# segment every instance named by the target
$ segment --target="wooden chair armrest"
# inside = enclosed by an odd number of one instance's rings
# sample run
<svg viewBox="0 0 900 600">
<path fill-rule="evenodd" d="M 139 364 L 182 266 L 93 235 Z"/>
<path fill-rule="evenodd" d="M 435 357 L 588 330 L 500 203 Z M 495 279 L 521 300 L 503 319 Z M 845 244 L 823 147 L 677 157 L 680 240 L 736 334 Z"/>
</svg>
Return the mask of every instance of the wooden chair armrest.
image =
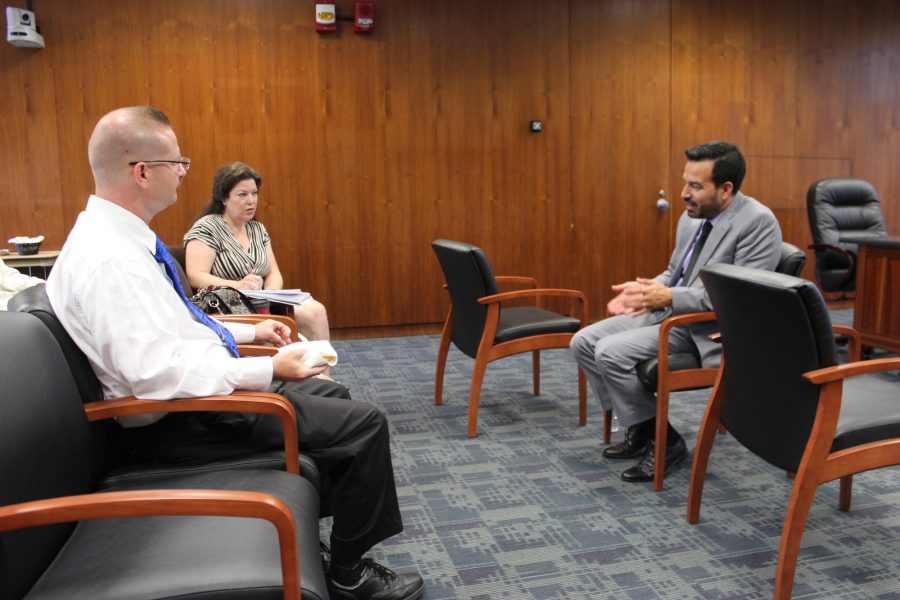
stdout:
<svg viewBox="0 0 900 600">
<path fill-rule="evenodd" d="M 297 326 L 293 318 L 284 315 L 266 314 L 231 314 L 227 315 L 212 315 L 213 318 L 221 322 L 229 322 L 246 323 L 254 325 L 259 322 L 265 320 L 272 320 L 280 322 L 287 326 L 290 330 L 290 337 L 292 341 L 299 341 Z"/>
<path fill-rule="evenodd" d="M 237 347 L 241 357 L 255 357 L 266 356 L 270 357 L 276 355 L 278 350 L 275 346 L 259 344 L 238 344 Z"/>
<path fill-rule="evenodd" d="M 846 336 L 848 339 L 848 362 L 853 362 L 861 360 L 861 338 L 859 333 L 853 328 L 848 326 L 833 324 L 832 329 L 835 334 Z"/>
<path fill-rule="evenodd" d="M 716 321 L 715 313 L 711 311 L 705 311 L 703 312 L 689 313 L 670 316 L 662 321 L 660 325 L 658 353 L 658 372 L 662 372 L 668 369 L 669 339 L 670 332 L 672 328 L 692 323 L 711 321 Z"/>
<path fill-rule="evenodd" d="M 88 420 L 92 422 L 115 417 L 176 412 L 245 412 L 275 415 L 281 420 L 284 432 L 284 446 L 287 471 L 299 475 L 299 452 L 296 411 L 292 403 L 285 397 L 278 394 L 266 392 L 235 391 L 230 395 L 225 395 L 165 400 L 147 400 L 131 397 L 91 402 L 83 405 Z"/>
<path fill-rule="evenodd" d="M 672 328 L 692 323 L 711 321 L 716 321 L 715 313 L 711 311 L 689 313 L 670 316 L 662 321 L 660 325 L 660 336 L 667 335 Z"/>
<path fill-rule="evenodd" d="M 574 298 L 584 303 L 588 302 L 586 296 L 582 291 L 567 289 L 543 288 L 538 288 L 534 289 L 518 290 L 499 293 L 482 297 L 478 301 L 482 304 L 488 304 L 510 300 L 530 298 L 547 297 L 561 297 Z"/>
<path fill-rule="evenodd" d="M 299 599 L 300 582 L 295 520 L 288 506 L 280 499 L 269 494 L 244 491 L 199 490 L 144 490 L 121 492 L 107 492 L 46 499 L 0 507 L 0 531 L 85 520 L 147 516 L 220 516 L 265 519 L 275 526 L 278 535 L 285 598 Z"/>
<path fill-rule="evenodd" d="M 536 278 L 525 276 L 495 276 L 495 281 L 499 283 L 515 283 L 527 285 L 533 288 L 538 288 L 538 283 Z"/>
<path fill-rule="evenodd" d="M 488 305 L 510 300 L 525 299 L 533 298 L 538 300 L 550 297 L 577 299 L 579 318 L 583 325 L 586 324 L 588 302 L 585 294 L 581 291 L 569 289 L 547 288 L 518 290 L 490 295 L 478 299 L 479 303 Z"/>
<path fill-rule="evenodd" d="M 860 361 L 819 369 L 805 373 L 803 377 L 814 384 L 819 385 L 844 379 L 850 377 L 873 373 L 900 370 L 900 357 L 888 358 Z"/>
</svg>

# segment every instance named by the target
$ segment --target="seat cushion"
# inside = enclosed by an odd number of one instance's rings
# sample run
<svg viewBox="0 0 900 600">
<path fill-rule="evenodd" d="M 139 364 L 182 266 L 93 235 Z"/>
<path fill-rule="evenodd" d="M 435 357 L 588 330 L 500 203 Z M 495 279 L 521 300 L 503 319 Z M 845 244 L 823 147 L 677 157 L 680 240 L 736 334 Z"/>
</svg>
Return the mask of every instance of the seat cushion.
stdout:
<svg viewBox="0 0 900 600">
<path fill-rule="evenodd" d="M 656 393 L 658 385 L 658 358 L 654 357 L 637 364 L 636 371 L 639 381 L 646 390 Z M 669 354 L 669 371 L 675 371 L 702 367 L 698 357 L 691 353 Z"/>
<path fill-rule="evenodd" d="M 240 456 L 229 457 L 212 461 L 194 464 L 143 463 L 118 467 L 105 474 L 100 484 L 101 488 L 152 481 L 160 478 L 183 474 L 196 474 L 214 471 L 238 469 L 264 469 L 285 470 L 284 452 L 278 449 L 270 451 L 260 451 Z M 318 466 L 312 458 L 300 453 L 300 472 L 303 477 L 311 482 L 316 490 L 321 489 L 321 477 Z"/>
<path fill-rule="evenodd" d="M 254 519 L 221 517 L 138 517 L 80 522 L 55 561 L 25 598 L 29 599 L 90 598 L 94 600 L 124 600 L 175 599 L 208 600 L 218 599 L 243 600 L 274 599 L 283 597 L 279 548 L 275 529 L 268 521 Z M 305 478 L 274 470 L 239 470 L 172 477 L 147 482 L 110 486 L 107 491 L 125 491 L 143 489 L 213 489 L 264 492 L 277 496 L 290 507 L 296 522 L 303 599 L 328 599 L 319 549 L 318 494 Z"/>
<path fill-rule="evenodd" d="M 557 333 L 576 333 L 581 327 L 579 320 L 571 317 L 567 317 L 542 308 L 527 306 L 501 309 L 495 343 L 501 343 L 530 336 Z"/>
<path fill-rule="evenodd" d="M 893 438 L 900 437 L 900 397 L 898 391 L 899 375 L 879 374 L 847 379 L 844 384 L 841 411 L 832 450 L 836 451 L 868 443 Z"/>
</svg>

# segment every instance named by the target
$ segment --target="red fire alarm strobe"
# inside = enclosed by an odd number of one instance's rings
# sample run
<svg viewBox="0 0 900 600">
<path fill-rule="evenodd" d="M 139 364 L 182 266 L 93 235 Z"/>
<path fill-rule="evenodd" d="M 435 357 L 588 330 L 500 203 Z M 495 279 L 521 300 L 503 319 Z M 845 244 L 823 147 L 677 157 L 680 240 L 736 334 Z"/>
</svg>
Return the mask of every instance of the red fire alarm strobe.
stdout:
<svg viewBox="0 0 900 600">
<path fill-rule="evenodd" d="M 315 3 L 316 32 L 327 32 L 336 30 L 336 11 L 335 4 L 331 3 Z"/>
<path fill-rule="evenodd" d="M 372 0 L 359 0 L 355 2 L 354 23 L 354 29 L 356 33 L 366 33 L 374 31 L 375 27 L 375 2 Z"/>
</svg>

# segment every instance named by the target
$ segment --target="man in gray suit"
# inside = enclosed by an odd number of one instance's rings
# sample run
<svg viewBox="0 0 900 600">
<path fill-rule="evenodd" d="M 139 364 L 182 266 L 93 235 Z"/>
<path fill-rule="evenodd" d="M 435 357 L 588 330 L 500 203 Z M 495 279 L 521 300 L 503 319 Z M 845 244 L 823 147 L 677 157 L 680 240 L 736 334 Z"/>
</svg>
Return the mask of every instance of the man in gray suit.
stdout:
<svg viewBox="0 0 900 600">
<path fill-rule="evenodd" d="M 746 171 L 745 159 L 735 144 L 714 141 L 687 149 L 682 196 L 686 209 L 678 223 L 675 248 L 666 270 L 652 279 L 640 278 L 611 287 L 618 295 L 607 304 L 609 318 L 582 329 L 572 339 L 570 346 L 576 360 L 587 376 L 604 410 L 613 409 L 626 430 L 624 442 L 605 448 L 604 457 L 618 459 L 643 457 L 639 462 L 622 473 L 622 479 L 632 482 L 653 480 L 656 396 L 642 387 L 635 372 L 635 365 L 657 355 L 660 323 L 670 315 L 712 310 L 708 296 L 698 275 L 703 266 L 715 263 L 727 263 L 772 270 L 777 266 L 782 238 L 779 224 L 770 209 L 739 191 Z M 697 353 L 705 367 L 719 364 L 720 348 L 706 337 L 717 330 L 714 323 L 701 323 L 672 329 L 669 353 Z M 669 423 L 667 436 L 666 473 L 687 456 L 687 448 L 681 435 Z"/>
</svg>

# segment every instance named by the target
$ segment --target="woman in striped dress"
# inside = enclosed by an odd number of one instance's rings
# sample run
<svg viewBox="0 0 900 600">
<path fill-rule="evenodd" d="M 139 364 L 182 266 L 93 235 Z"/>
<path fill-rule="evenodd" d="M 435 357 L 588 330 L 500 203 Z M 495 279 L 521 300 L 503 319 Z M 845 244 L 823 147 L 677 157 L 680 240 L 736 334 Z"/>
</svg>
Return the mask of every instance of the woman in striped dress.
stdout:
<svg viewBox="0 0 900 600">
<path fill-rule="evenodd" d="M 244 163 L 234 162 L 222 166 L 215 174 L 212 189 L 212 197 L 203 214 L 184 236 L 185 250 L 185 269 L 192 287 L 196 289 L 211 286 L 228 286 L 240 289 L 283 289 L 283 279 L 273 252 L 269 235 L 264 226 L 255 218 L 261 177 L 256 171 Z M 301 305 L 294 307 L 294 315 L 299 331 L 309 339 L 329 339 L 329 328 L 325 306 L 311 298 Z"/>
</svg>

